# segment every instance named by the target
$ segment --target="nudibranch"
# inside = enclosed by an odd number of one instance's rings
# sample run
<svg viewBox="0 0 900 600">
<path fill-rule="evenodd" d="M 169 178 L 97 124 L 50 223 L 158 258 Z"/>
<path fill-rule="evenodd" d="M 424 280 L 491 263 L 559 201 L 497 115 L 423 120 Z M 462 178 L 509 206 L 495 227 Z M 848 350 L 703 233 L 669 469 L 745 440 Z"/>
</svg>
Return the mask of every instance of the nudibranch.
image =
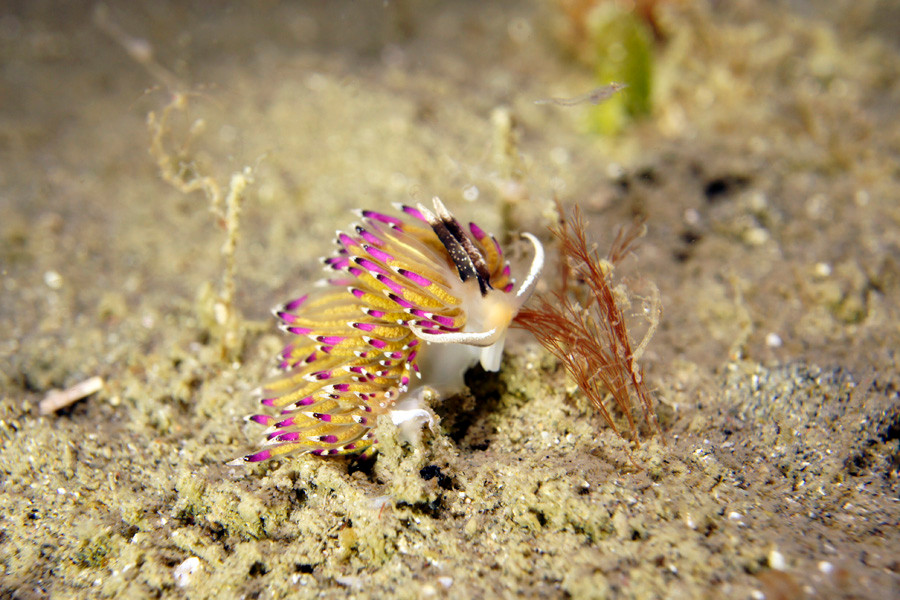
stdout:
<svg viewBox="0 0 900 600">
<path fill-rule="evenodd" d="M 361 222 L 353 227 L 355 233 L 337 232 L 337 254 L 323 260 L 329 274 L 318 293 L 305 295 L 273 309 L 282 329 L 295 337 L 278 355 L 280 375 L 262 388 L 262 404 L 278 414 L 254 414 L 247 419 L 267 427 L 259 450 L 229 464 L 253 463 L 291 454 L 311 453 L 316 455 L 371 454 L 377 441 L 373 429 L 376 417 L 396 409 L 399 399 L 417 394 L 409 386 L 425 372 L 425 383 L 441 392 L 461 383 L 464 371 L 479 360 L 486 371 L 498 371 L 508 326 L 533 291 L 543 267 L 544 253 L 538 238 L 528 233 L 521 234 L 534 246 L 534 258 L 525 280 L 516 291 L 509 264 L 497 240 L 472 222 L 467 233 L 438 198 L 434 198 L 434 212 L 423 206 L 396 205 L 404 219 L 369 210 L 357 211 Z"/>
</svg>

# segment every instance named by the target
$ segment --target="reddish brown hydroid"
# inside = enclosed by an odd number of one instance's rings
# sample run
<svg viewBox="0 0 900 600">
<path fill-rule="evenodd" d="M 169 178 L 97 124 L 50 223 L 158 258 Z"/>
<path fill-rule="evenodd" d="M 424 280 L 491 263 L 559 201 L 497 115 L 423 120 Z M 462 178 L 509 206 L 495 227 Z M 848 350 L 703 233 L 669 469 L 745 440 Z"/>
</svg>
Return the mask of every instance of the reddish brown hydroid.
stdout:
<svg viewBox="0 0 900 600">
<path fill-rule="evenodd" d="M 661 433 L 655 412 L 652 397 L 645 384 L 642 367 L 636 363 L 659 320 L 658 294 L 653 287 L 648 319 L 650 325 L 642 343 L 634 350 L 628 334 L 622 306 L 628 300 L 611 284 L 613 267 L 627 256 L 636 240 L 644 234 L 643 224 L 636 224 L 619 232 L 605 260 L 601 258 L 596 250 L 588 246 L 581 210 L 576 206 L 569 221 L 559 205 L 560 223 L 550 230 L 560 243 L 562 282 L 558 291 L 548 295 L 538 295 L 535 308 L 521 310 L 515 320 L 516 325 L 531 332 L 542 345 L 560 360 L 566 370 L 617 434 L 621 435 L 608 406 L 611 398 L 628 423 L 631 439 L 639 446 L 638 428 L 632 409 L 639 403 L 645 423 Z"/>
</svg>

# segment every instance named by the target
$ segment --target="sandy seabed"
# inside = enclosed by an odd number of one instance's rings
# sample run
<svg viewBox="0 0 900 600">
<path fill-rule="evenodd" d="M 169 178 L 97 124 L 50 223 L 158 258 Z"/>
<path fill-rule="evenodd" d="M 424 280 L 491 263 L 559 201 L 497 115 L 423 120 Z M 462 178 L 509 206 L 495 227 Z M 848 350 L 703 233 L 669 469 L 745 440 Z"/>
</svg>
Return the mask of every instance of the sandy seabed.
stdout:
<svg viewBox="0 0 900 600">
<path fill-rule="evenodd" d="M 536 99 L 576 96 L 599 85 L 589 67 L 573 58 L 553 2 L 397 2 L 125 3 L 11 2 L 0 18 L 0 598 L 568 598 L 884 598 L 900 596 L 900 377 L 898 373 L 900 273 L 900 30 L 900 14 L 892 2 L 683 2 L 658 3 L 653 113 L 610 138 L 587 131 L 588 105 L 534 104 Z M 531 230 L 548 243 L 554 197 L 582 207 L 599 248 L 609 244 L 617 226 L 644 216 L 649 233 L 621 268 L 626 280 L 655 282 L 662 294 L 663 320 L 643 359 L 664 432 L 633 450 L 609 429 L 555 362 L 521 331 L 511 338 L 500 374 L 468 373 L 470 393 L 435 406 L 442 426 L 413 446 L 399 441 L 389 422 L 378 425 L 381 453 L 370 463 L 302 456 L 244 469 L 224 464 L 250 450 L 260 430 L 241 418 L 255 409 L 252 391 L 267 374 L 283 341 L 267 311 L 319 277 L 318 257 L 330 254 L 334 229 L 349 226 L 354 206 L 389 211 L 391 203 L 424 201 L 439 194 L 458 216 L 499 234 Z M 170 156 L 226 189 L 230 175 L 250 166 L 253 179 L 241 205 L 230 338 L 226 341 L 214 301 L 223 284 L 225 229 L 202 192 L 182 193 L 161 178 L 146 120 L 179 98 L 185 103 L 166 120 L 163 141 Z M 44 396 L 99 375 L 103 389 L 49 415 L 38 410 Z"/>
</svg>

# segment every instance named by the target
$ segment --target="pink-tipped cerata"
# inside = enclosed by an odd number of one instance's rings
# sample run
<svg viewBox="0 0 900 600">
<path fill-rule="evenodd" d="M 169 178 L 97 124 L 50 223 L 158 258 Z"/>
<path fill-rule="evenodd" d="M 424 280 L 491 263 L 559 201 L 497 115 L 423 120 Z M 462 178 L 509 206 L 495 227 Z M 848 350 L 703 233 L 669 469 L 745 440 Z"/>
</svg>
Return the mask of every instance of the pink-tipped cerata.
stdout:
<svg viewBox="0 0 900 600">
<path fill-rule="evenodd" d="M 337 234 L 335 255 L 323 261 L 331 279 L 319 291 L 282 304 L 274 310 L 282 329 L 293 337 L 277 358 L 280 375 L 262 387 L 262 405 L 271 413 L 248 418 L 267 427 L 258 450 L 230 464 L 254 463 L 289 454 L 308 453 L 317 455 L 370 454 L 376 441 L 373 430 L 376 415 L 388 412 L 420 374 L 419 360 L 431 344 L 461 344 L 483 347 L 482 364 L 496 371 L 507 327 L 532 290 L 543 265 L 543 251 L 535 237 L 525 234 L 535 247 L 535 262 L 517 294 L 508 265 L 496 240 L 473 223 L 466 231 L 436 197 L 433 211 L 423 206 L 398 206 L 403 218 L 368 210 L 358 211 L 361 223 Z"/>
</svg>

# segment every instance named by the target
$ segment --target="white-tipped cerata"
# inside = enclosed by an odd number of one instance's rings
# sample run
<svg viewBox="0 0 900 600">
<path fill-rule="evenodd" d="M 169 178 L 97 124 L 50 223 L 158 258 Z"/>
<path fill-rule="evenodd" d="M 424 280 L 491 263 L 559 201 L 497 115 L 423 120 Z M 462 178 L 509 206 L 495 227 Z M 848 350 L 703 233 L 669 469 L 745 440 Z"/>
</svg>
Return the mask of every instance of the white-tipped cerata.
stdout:
<svg viewBox="0 0 900 600">
<path fill-rule="evenodd" d="M 434 196 L 432 200 L 434 206 L 438 217 L 443 221 L 450 221 L 455 219 L 440 199 L 438 196 Z"/>
<path fill-rule="evenodd" d="M 431 210 L 426 207 L 421 203 L 417 203 L 416 207 L 422 215 L 429 223 L 438 221 L 437 217 Z M 432 201 L 436 200 L 440 201 L 435 197 Z"/>
</svg>

